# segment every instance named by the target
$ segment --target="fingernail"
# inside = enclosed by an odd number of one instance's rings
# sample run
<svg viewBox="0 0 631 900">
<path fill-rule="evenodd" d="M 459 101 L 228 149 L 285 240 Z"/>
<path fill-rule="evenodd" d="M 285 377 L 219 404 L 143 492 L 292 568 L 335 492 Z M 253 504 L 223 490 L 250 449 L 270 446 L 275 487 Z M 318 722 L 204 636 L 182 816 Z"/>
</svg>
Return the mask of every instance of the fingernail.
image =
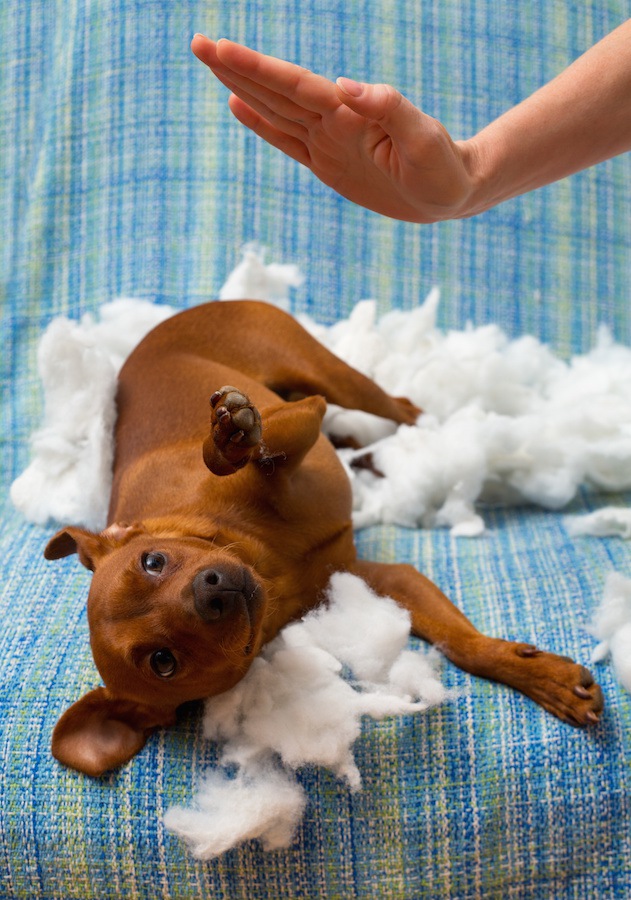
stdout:
<svg viewBox="0 0 631 900">
<path fill-rule="evenodd" d="M 343 77 L 339 77 L 335 83 L 340 87 L 342 91 L 353 97 L 360 97 L 364 90 L 364 85 L 354 80 Z"/>
</svg>

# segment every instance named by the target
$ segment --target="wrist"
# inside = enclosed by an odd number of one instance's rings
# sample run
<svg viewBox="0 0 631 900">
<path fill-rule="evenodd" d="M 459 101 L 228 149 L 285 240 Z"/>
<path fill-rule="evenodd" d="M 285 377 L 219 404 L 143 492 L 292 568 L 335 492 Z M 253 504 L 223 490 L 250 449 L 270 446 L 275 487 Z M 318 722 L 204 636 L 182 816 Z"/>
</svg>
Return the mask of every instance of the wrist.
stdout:
<svg viewBox="0 0 631 900">
<path fill-rule="evenodd" d="M 500 176 L 501 167 L 498 163 L 498 147 L 484 141 L 482 136 L 477 135 L 472 138 L 455 142 L 461 157 L 462 163 L 467 175 L 469 190 L 454 217 L 458 219 L 472 217 L 485 211 L 499 203 L 504 199 Z"/>
</svg>

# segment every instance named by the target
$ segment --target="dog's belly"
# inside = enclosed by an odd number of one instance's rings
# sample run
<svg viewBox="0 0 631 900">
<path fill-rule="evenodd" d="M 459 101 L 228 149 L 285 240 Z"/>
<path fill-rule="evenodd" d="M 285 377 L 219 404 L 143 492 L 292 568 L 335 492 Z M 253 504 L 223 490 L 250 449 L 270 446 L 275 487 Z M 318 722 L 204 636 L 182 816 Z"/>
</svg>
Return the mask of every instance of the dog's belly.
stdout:
<svg viewBox="0 0 631 900">
<path fill-rule="evenodd" d="M 227 477 L 213 474 L 204 465 L 202 447 L 211 430 L 210 395 L 228 383 L 247 395 L 261 413 L 284 405 L 282 396 L 301 390 L 300 379 L 280 377 L 285 370 L 301 372 L 322 348 L 289 317 L 261 304 L 208 304 L 173 317 L 149 334 L 128 359 L 120 373 L 114 475 L 108 522 L 133 522 L 157 519 L 195 520 L 195 533 L 213 537 L 216 527 L 254 536 L 278 557 L 276 568 L 291 569 L 290 578 L 303 582 L 306 568 L 313 566 L 325 573 L 352 565 L 355 558 L 351 521 L 352 499 L 349 481 L 337 456 L 326 437 L 317 438 L 298 466 L 286 474 L 282 463 L 262 467 L 255 461 Z M 328 360 L 321 373 L 331 370 L 333 384 L 345 383 L 346 370 L 340 360 Z M 264 424 L 262 441 L 267 449 L 285 451 L 283 436 L 272 439 Z M 254 323 L 261 316 L 272 320 L 259 336 Z"/>
<path fill-rule="evenodd" d="M 116 450 L 114 468 L 125 467 L 137 457 L 162 445 L 191 440 L 203 441 L 208 433 L 210 418 L 209 399 L 215 390 L 230 383 L 248 395 L 259 408 L 280 402 L 280 398 L 263 385 L 237 370 L 184 352 L 173 352 L 167 356 L 147 362 L 143 359 L 136 361 L 132 357 L 121 373 L 117 396 L 118 414 L 115 433 Z"/>
<path fill-rule="evenodd" d="M 283 528 L 293 523 L 305 537 L 312 532 L 315 543 L 328 533 L 328 522 L 350 521 L 352 500 L 348 479 L 329 441 L 320 437 L 288 484 L 251 466 L 230 476 L 220 477 L 210 473 L 203 462 L 202 443 L 209 432 L 210 420 L 209 398 L 216 389 L 226 384 L 233 384 L 246 393 L 259 409 L 282 404 L 281 398 L 263 385 L 238 371 L 188 354 L 175 353 L 149 367 L 126 366 L 119 384 L 115 461 L 109 520 L 129 522 L 168 515 L 206 515 L 224 521 L 236 517 L 238 526 L 243 527 L 251 516 L 250 527 L 258 532 L 275 527 L 274 514 L 265 512 L 269 505 L 258 501 L 268 492 L 281 501 Z"/>
</svg>

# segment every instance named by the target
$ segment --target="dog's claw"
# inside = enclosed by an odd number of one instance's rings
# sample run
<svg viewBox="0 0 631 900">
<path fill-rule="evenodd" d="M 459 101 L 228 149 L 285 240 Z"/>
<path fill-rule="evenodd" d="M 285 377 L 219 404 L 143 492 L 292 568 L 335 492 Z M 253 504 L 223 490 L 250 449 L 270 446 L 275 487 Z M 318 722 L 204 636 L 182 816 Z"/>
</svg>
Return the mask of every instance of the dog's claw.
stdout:
<svg viewBox="0 0 631 900">
<path fill-rule="evenodd" d="M 532 645 L 520 645 L 516 651 L 517 655 L 524 658 L 532 658 L 541 655 L 542 651 L 539 650 L 536 646 Z"/>
<path fill-rule="evenodd" d="M 594 679 L 590 671 L 585 667 L 581 665 L 581 684 L 583 688 L 591 687 L 594 683 Z"/>
<path fill-rule="evenodd" d="M 581 699 L 590 700 L 591 696 L 590 692 L 584 687 L 581 685 L 576 685 L 573 690 L 575 695 Z"/>
<path fill-rule="evenodd" d="M 235 387 L 231 385 L 227 385 L 212 393 L 210 400 L 210 404 L 214 409 L 223 398 L 224 404 L 222 405 L 230 405 L 230 403 L 226 404 L 226 402 L 230 397 L 233 403 L 239 399 L 247 401 L 247 398 Z"/>
</svg>

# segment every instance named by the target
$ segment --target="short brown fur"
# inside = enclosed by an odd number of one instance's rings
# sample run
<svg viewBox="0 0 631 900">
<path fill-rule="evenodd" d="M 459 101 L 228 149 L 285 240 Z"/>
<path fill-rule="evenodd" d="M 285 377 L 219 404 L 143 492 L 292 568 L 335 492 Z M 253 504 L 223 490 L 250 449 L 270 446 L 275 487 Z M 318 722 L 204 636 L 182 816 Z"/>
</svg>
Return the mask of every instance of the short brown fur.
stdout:
<svg viewBox="0 0 631 900">
<path fill-rule="evenodd" d="M 438 646 L 449 659 L 468 672 L 511 685 L 563 720 L 577 726 L 597 722 L 603 696 L 587 670 L 564 657 L 482 635 L 439 589 L 409 565 L 358 561 L 353 540 L 350 485 L 333 447 L 319 431 L 327 402 L 376 414 L 400 424 L 412 424 L 420 412 L 409 400 L 391 397 L 325 349 L 288 315 L 262 302 L 235 301 L 205 304 L 172 317 L 152 331 L 133 352 L 120 372 L 114 473 L 107 528 L 99 535 L 74 526 L 63 529 L 48 544 L 44 555 L 53 560 L 76 552 L 93 574 L 87 607 L 93 656 L 106 686 L 91 691 L 62 715 L 53 735 L 52 753 L 63 763 L 95 777 L 125 762 L 140 750 L 153 729 L 173 723 L 178 705 L 226 691 L 243 677 L 257 653 L 285 624 L 317 605 L 333 571 L 355 572 L 380 594 L 390 595 L 411 613 L 412 633 Z"/>
</svg>

